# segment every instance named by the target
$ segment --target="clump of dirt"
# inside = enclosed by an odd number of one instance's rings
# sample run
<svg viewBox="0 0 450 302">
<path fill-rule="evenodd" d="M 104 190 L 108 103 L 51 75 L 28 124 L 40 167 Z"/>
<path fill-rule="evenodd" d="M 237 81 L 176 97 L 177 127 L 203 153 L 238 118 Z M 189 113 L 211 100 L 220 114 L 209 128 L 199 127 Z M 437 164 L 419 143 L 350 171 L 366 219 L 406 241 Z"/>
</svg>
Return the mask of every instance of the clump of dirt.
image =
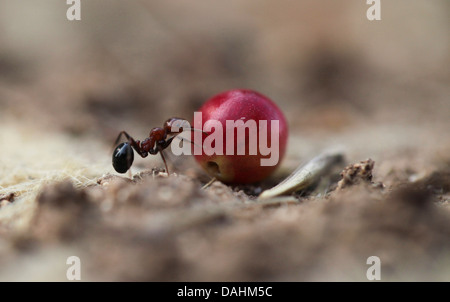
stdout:
<svg viewBox="0 0 450 302">
<path fill-rule="evenodd" d="M 14 201 L 15 195 L 15 194 L 13 191 L 12 193 L 4 194 L 0 195 L 0 208 L 10 204 Z"/>
<path fill-rule="evenodd" d="M 374 167 L 375 163 L 372 159 L 368 159 L 359 163 L 358 163 L 347 166 L 340 174 L 342 178 L 337 185 L 337 189 L 340 190 L 346 187 L 357 184 L 362 183 L 372 183 L 372 171 Z M 382 188 L 382 184 L 378 184 L 381 186 Z"/>
<path fill-rule="evenodd" d="M 76 189 L 71 182 L 66 181 L 61 183 L 51 185 L 45 188 L 37 198 L 38 207 L 35 215 L 35 219 L 32 223 L 32 237 L 46 242 L 57 241 L 71 241 L 80 236 L 90 228 L 92 224 L 96 223 L 99 217 L 94 206 L 85 191 Z"/>
</svg>

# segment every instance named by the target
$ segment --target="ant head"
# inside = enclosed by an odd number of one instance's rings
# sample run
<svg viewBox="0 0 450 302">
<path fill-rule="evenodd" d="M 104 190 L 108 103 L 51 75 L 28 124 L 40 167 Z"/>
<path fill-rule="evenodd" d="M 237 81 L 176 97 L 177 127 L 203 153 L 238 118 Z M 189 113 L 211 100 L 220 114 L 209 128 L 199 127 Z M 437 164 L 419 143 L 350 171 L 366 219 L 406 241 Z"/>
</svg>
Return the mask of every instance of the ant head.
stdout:
<svg viewBox="0 0 450 302">
<path fill-rule="evenodd" d="M 126 142 L 127 143 L 122 143 L 116 147 L 113 153 L 112 159 L 112 163 L 115 170 L 119 173 L 124 173 L 128 171 L 132 164 L 134 159 L 134 153 L 132 148 L 130 144 Z"/>
</svg>

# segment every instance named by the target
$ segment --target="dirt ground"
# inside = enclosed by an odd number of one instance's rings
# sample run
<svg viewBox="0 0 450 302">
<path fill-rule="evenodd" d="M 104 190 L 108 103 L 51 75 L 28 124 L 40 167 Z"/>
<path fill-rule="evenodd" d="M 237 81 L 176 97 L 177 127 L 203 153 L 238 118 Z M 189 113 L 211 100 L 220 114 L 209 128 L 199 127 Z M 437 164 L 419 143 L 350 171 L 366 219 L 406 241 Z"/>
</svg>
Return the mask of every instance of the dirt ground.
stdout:
<svg viewBox="0 0 450 302">
<path fill-rule="evenodd" d="M 365 1 L 302 0 L 162 1 L 81 0 L 81 21 L 67 21 L 65 1 L 3 0 L 0 5 L 0 281 L 66 281 L 67 258 L 74 255 L 81 259 L 81 281 L 367 281 L 368 256 L 381 258 L 381 281 L 450 281 L 450 44 L 449 3 L 445 0 L 381 0 L 381 21 L 367 21 Z M 124 129 L 140 140 L 171 116 L 192 118 L 194 111 L 211 96 L 232 88 L 252 88 L 272 98 L 286 114 L 290 131 L 287 155 L 275 175 L 259 184 L 233 187 L 217 182 L 202 190 L 209 178 L 190 157 L 168 159 L 173 174 L 168 177 L 159 172 L 163 165 L 159 156 L 135 159 L 131 174 L 119 175 L 112 169 L 111 156 L 116 135 Z M 299 166 L 327 148 L 342 148 L 346 161 L 330 176 L 309 190 L 262 202 L 256 198 L 262 191 L 276 185 Z M 365 170 L 354 164 L 370 159 Z M 345 177 L 338 187 L 341 170 Z"/>
</svg>

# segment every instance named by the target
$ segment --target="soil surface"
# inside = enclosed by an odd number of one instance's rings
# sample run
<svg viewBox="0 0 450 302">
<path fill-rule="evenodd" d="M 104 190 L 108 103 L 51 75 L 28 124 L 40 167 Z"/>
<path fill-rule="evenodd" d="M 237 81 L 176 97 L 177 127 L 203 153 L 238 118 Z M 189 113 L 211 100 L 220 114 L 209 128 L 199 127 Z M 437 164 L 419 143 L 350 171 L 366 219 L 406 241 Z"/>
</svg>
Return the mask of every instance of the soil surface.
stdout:
<svg viewBox="0 0 450 302">
<path fill-rule="evenodd" d="M 366 12 L 369 7 L 364 1 L 280 1 L 171 1 L 81 1 L 81 21 L 67 21 L 65 1 L 4 1 L 0 3 L 0 281 L 67 281 L 68 256 L 80 258 L 82 281 L 367 281 L 368 257 L 380 257 L 382 281 L 450 281 L 450 42 L 449 5 L 447 0 L 414 0 L 382 1 L 381 21 L 367 21 Z M 286 114 L 290 131 L 287 155 L 274 175 L 258 184 L 229 186 L 217 181 L 205 187 L 210 179 L 190 157 L 167 156 L 171 174 L 167 177 L 161 157 L 136 158 L 130 173 L 119 176 L 111 166 L 111 156 L 117 134 L 124 129 L 137 139 L 145 139 L 151 128 L 161 126 L 167 118 L 175 116 L 191 119 L 195 110 L 212 95 L 233 88 L 252 88 L 270 97 Z M 309 189 L 264 201 L 256 199 L 263 190 L 273 187 L 301 165 L 328 148 L 340 148 L 346 160 Z"/>
</svg>

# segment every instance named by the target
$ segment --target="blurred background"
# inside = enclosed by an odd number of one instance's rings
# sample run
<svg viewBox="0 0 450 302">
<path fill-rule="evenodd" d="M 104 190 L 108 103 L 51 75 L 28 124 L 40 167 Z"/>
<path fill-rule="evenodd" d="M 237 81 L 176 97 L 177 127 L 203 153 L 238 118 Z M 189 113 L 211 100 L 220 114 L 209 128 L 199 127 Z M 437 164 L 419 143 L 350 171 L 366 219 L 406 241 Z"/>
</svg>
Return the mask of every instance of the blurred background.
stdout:
<svg viewBox="0 0 450 302">
<path fill-rule="evenodd" d="M 290 128 L 288 154 L 282 166 L 290 172 L 301 162 L 329 146 L 342 145 L 350 162 L 373 158 L 376 163 L 374 176 L 388 187 L 414 177 L 419 178 L 437 167 L 450 167 L 450 2 L 446 0 L 381 0 L 381 21 L 368 21 L 365 15 L 369 7 L 363 0 L 336 1 L 332 0 L 241 0 L 213 1 L 207 0 L 121 1 L 81 0 L 81 21 L 68 21 L 65 14 L 69 6 L 62 0 L 1 0 L 0 5 L 0 143 L 3 149 L 0 164 L 0 193 L 19 192 L 18 207 L 2 208 L 0 212 L 0 235 L 29 226 L 30 219 L 24 219 L 23 213 L 35 209 L 34 201 L 41 183 L 69 176 L 78 184 L 92 184 L 104 173 L 113 172 L 110 162 L 112 146 L 119 131 L 125 130 L 138 139 L 144 139 L 152 127 L 160 126 L 167 118 L 175 116 L 190 119 L 196 109 L 211 96 L 228 89 L 247 88 L 256 90 L 270 97 L 285 112 Z M 137 167 L 148 168 L 161 164 L 160 158 L 137 160 Z"/>
<path fill-rule="evenodd" d="M 235 0 L 223 2 L 201 0 L 165 1 L 81 1 L 81 21 L 68 21 L 65 14 L 69 6 L 62 1 L 3 0 L 0 5 L 0 92 L 1 118 L 21 122 L 30 122 L 34 126 L 78 136 L 89 136 L 110 142 L 120 130 L 126 129 L 140 137 L 171 116 L 191 117 L 193 111 L 214 94 L 233 88 L 251 88 L 269 96 L 284 110 L 294 133 L 309 137 L 314 132 L 339 131 L 357 122 L 390 123 L 407 123 L 413 127 L 433 124 L 440 119 L 447 119 L 449 106 L 448 89 L 450 50 L 449 2 L 444 0 L 422 1 L 382 1 L 382 20 L 369 22 L 366 17 L 368 6 L 364 1 L 352 0 L 341 3 L 332 0 L 316 1 L 270 1 Z"/>
</svg>

